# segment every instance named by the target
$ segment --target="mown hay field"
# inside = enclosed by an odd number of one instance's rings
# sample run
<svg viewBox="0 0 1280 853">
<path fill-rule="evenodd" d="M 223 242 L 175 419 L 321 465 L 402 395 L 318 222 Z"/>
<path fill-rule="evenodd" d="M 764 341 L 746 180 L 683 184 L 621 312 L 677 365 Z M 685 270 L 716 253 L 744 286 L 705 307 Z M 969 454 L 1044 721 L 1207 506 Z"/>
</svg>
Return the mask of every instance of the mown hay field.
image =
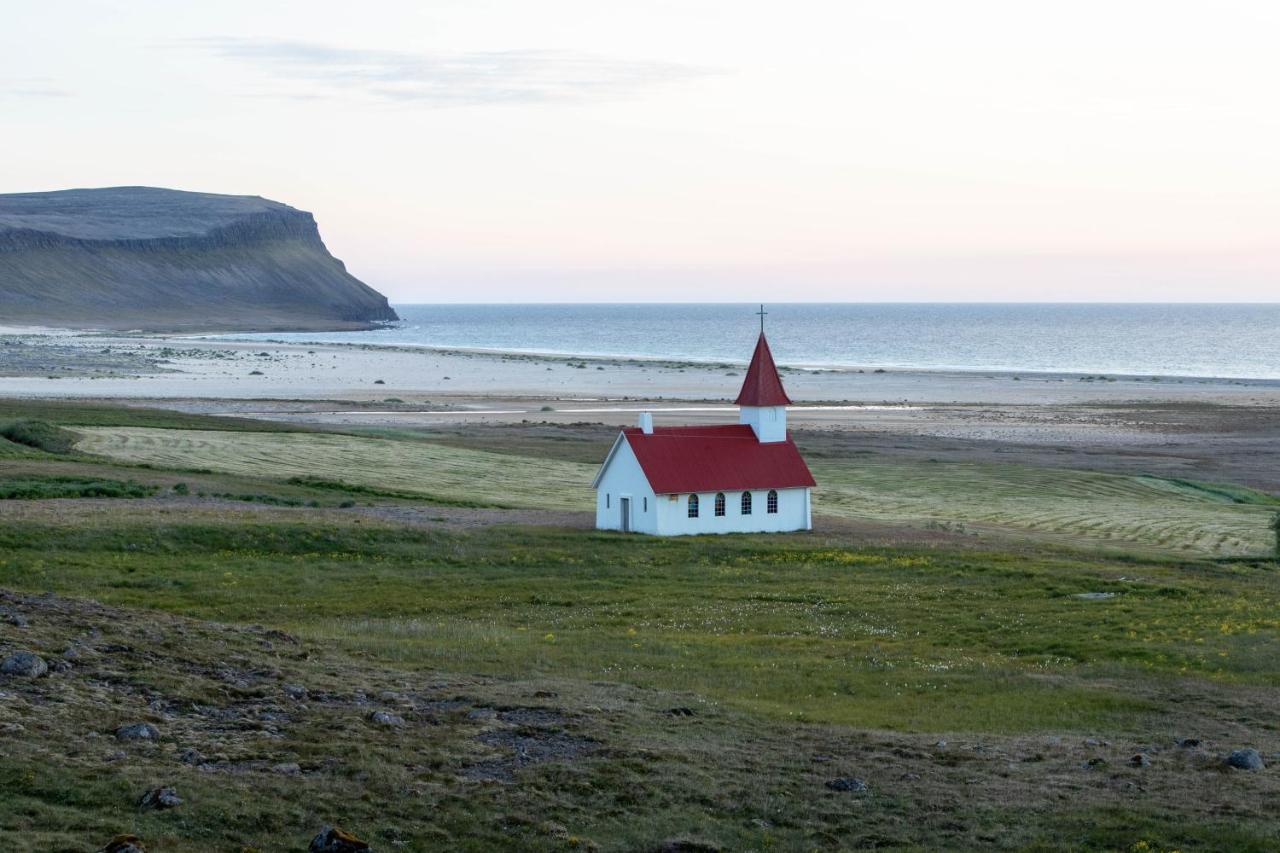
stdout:
<svg viewBox="0 0 1280 853">
<path fill-rule="evenodd" d="M 856 459 L 817 461 L 812 466 L 820 486 L 814 500 L 817 515 L 912 525 L 972 526 L 1078 544 L 1221 556 L 1266 554 L 1272 538 L 1266 523 L 1277 507 L 1272 498 L 1243 489 L 1224 490 L 1163 478 L 1008 464 Z M 109 427 L 81 429 L 80 449 L 124 461 L 174 468 L 203 468 L 235 474 L 283 478 L 306 476 L 419 494 L 428 498 L 523 508 L 588 510 L 593 506 L 590 488 L 594 464 L 451 447 L 424 441 L 312 433 L 285 434 Z"/>
<path fill-rule="evenodd" d="M 400 492 L 410 492 L 451 502 L 463 501 L 518 508 L 585 509 L 592 505 L 591 481 L 595 466 L 455 448 L 421 442 L 327 434 L 268 434 L 138 428 L 98 428 L 78 430 L 86 437 L 77 445 L 81 450 L 125 461 L 179 469 L 209 469 L 221 472 L 270 478 L 311 477 Z"/>
</svg>

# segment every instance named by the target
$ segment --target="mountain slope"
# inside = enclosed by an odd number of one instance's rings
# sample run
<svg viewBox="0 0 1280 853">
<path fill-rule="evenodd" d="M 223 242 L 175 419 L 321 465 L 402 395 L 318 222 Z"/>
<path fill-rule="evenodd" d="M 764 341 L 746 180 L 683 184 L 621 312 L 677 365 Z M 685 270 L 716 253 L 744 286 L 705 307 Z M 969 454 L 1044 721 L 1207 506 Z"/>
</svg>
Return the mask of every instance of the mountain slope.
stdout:
<svg viewBox="0 0 1280 853">
<path fill-rule="evenodd" d="M 352 276 L 326 249 L 312 214 L 261 197 L 217 195 L 139 186 L 0 195 L 0 323 L 177 330 L 214 329 L 334 329 L 366 327 L 373 323 L 398 319 L 385 297 Z"/>
</svg>

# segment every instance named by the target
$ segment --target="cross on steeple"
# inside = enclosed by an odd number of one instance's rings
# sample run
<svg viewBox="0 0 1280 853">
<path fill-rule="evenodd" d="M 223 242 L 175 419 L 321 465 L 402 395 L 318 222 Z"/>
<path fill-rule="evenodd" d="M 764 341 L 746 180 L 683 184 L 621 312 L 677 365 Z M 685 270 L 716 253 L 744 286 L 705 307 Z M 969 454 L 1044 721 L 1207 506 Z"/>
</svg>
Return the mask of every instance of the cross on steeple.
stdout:
<svg viewBox="0 0 1280 853">
<path fill-rule="evenodd" d="M 764 318 L 768 312 L 764 311 L 763 305 L 761 303 L 760 309 L 757 313 L 760 318 L 760 330 L 762 336 L 764 333 Z"/>
</svg>

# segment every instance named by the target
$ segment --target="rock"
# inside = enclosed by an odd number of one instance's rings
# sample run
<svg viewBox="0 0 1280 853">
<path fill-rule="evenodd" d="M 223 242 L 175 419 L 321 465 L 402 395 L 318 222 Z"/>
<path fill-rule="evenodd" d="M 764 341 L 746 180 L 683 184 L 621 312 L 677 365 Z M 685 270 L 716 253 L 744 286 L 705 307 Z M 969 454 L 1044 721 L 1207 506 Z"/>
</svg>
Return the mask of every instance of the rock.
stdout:
<svg viewBox="0 0 1280 853">
<path fill-rule="evenodd" d="M 105 761 L 110 762 L 114 762 L 124 760 L 128 757 L 127 753 L 123 750 L 117 750 L 112 752 L 105 757 Z"/>
<path fill-rule="evenodd" d="M 158 740 L 159 734 L 155 727 L 148 723 L 134 723 L 121 726 L 115 730 L 114 734 L 117 739 L 124 740 Z"/>
<path fill-rule="evenodd" d="M 183 800 L 178 796 L 174 787 L 164 786 L 152 789 L 146 792 L 139 801 L 138 806 L 143 809 L 165 809 L 174 808 L 182 804 Z"/>
<path fill-rule="evenodd" d="M 13 609 L 8 607 L 4 607 L 0 609 L 0 619 L 16 627 L 25 628 L 29 626 L 28 621 L 25 616 Z"/>
<path fill-rule="evenodd" d="M 657 849 L 657 853 L 718 853 L 724 849 L 716 843 L 701 840 L 680 838 L 682 839 L 670 839 L 662 842 Z"/>
<path fill-rule="evenodd" d="M 854 777 L 842 777 L 826 782 L 825 785 L 828 789 L 840 792 L 863 792 L 869 790 L 867 783 L 862 779 Z"/>
<path fill-rule="evenodd" d="M 196 748 L 186 748 L 180 754 L 179 759 L 182 763 L 190 765 L 197 765 L 205 763 L 205 758 Z"/>
<path fill-rule="evenodd" d="M 339 828 L 327 826 L 322 827 L 319 833 L 313 838 L 308 849 L 308 853 L 359 853 L 372 850 L 368 843 L 351 834 Z"/>
<path fill-rule="evenodd" d="M 372 723 L 390 727 L 401 727 L 407 724 L 404 718 L 398 715 L 383 711 L 375 711 L 370 714 L 368 718 Z"/>
<path fill-rule="evenodd" d="M 1179 747 L 1189 749 L 1199 747 L 1201 744 L 1201 740 L 1194 738 L 1186 738 L 1178 741 L 1177 743 Z"/>
<path fill-rule="evenodd" d="M 687 707 L 675 707 L 668 710 L 668 713 L 673 716 L 680 717 L 691 717 L 695 715 L 695 712 L 691 709 Z"/>
<path fill-rule="evenodd" d="M 282 690 L 288 698 L 299 701 L 306 699 L 308 695 L 308 689 L 302 685 L 292 684 L 283 684 Z"/>
<path fill-rule="evenodd" d="M 1146 767 L 1150 765 L 1150 761 L 1146 755 L 1139 753 L 1132 756 L 1129 761 L 1130 765 L 1136 767 Z"/>
<path fill-rule="evenodd" d="M 270 768 L 273 773 L 288 775 L 296 775 L 301 773 L 301 768 L 299 764 L 294 762 L 276 764 Z"/>
<path fill-rule="evenodd" d="M 1234 768 L 1253 771 L 1265 769 L 1261 754 L 1254 748 L 1244 748 L 1232 751 L 1226 761 L 1229 766 Z"/>
<path fill-rule="evenodd" d="M 146 849 L 143 845 L 142 841 L 136 836 L 130 835 L 118 835 L 102 848 L 100 853 L 147 853 Z"/>
<path fill-rule="evenodd" d="M 0 665 L 0 672 L 6 675 L 33 678 L 41 677 L 48 672 L 48 665 L 41 657 L 30 651 L 18 651 L 6 657 Z"/>
</svg>

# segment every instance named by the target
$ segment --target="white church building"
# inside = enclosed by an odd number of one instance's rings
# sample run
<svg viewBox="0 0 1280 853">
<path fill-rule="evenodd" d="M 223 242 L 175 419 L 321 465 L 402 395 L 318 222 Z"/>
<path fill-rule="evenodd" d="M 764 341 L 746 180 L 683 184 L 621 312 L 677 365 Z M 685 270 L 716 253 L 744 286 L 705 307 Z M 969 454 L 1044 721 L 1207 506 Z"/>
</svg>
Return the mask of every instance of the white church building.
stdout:
<svg viewBox="0 0 1280 853">
<path fill-rule="evenodd" d="M 592 483 L 597 493 L 596 527 L 602 529 L 663 535 L 811 530 L 811 490 L 816 483 L 786 429 L 786 407 L 789 402 L 762 329 L 736 405 L 740 407 L 739 424 L 654 427 L 651 413 L 641 414 L 639 426 L 621 431 Z"/>
</svg>

